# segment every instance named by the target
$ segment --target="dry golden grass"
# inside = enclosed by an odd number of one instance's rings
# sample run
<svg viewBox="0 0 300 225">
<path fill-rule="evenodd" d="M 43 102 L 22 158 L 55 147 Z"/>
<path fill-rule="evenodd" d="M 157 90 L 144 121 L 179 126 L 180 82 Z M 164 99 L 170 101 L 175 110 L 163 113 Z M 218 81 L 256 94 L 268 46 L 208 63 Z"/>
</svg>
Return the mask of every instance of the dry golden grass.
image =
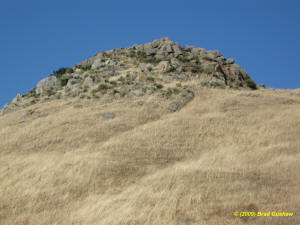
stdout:
<svg viewBox="0 0 300 225">
<path fill-rule="evenodd" d="M 123 100 L 105 105 L 86 101 L 73 102 L 62 100 L 39 104 L 0 117 L 0 225 L 111 225 L 124 225 L 207 224 L 300 225 L 300 90 L 260 90 L 252 92 L 261 95 L 257 97 L 240 96 L 247 91 L 200 89 L 196 92 L 195 99 L 179 112 L 171 114 L 165 112 L 165 102 L 160 102 L 159 108 L 153 107 L 157 99 L 144 96 L 145 105 L 139 106 L 132 100 Z M 232 216 L 234 211 L 277 211 L 294 212 L 294 217 L 257 217 L 241 218 Z M 114 112 L 117 116 L 113 120 L 105 121 L 98 115 L 104 112 Z M 24 122 L 20 118 L 30 109 L 33 113 Z"/>
</svg>

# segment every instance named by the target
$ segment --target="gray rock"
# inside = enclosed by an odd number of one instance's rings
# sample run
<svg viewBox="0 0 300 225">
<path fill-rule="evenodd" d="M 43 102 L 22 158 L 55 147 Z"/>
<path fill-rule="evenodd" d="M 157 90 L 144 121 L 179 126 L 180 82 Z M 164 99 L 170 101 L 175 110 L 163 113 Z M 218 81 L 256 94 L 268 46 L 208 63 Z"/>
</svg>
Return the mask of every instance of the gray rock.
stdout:
<svg viewBox="0 0 300 225">
<path fill-rule="evenodd" d="M 108 66 L 113 66 L 117 65 L 117 62 L 116 62 L 112 60 L 108 60 L 104 63 Z"/>
<path fill-rule="evenodd" d="M 129 89 L 125 87 L 121 87 L 119 91 L 120 95 L 123 96 L 127 95 L 129 93 Z"/>
<path fill-rule="evenodd" d="M 104 103 L 108 103 L 113 101 L 115 98 L 115 96 L 114 95 L 110 95 L 106 97 L 104 101 Z"/>
<path fill-rule="evenodd" d="M 191 47 L 191 53 L 195 56 L 201 55 L 200 54 L 200 49 L 199 48 Z"/>
<path fill-rule="evenodd" d="M 224 81 L 223 80 L 219 80 L 216 79 L 212 81 L 211 80 L 210 85 L 211 87 L 215 87 L 226 88 L 226 85 Z"/>
<path fill-rule="evenodd" d="M 152 47 L 154 48 L 158 48 L 161 44 L 161 40 L 154 40 L 152 43 Z"/>
<path fill-rule="evenodd" d="M 95 93 L 94 96 L 95 97 L 93 98 L 100 99 L 104 96 L 103 95 L 102 93 Z"/>
<path fill-rule="evenodd" d="M 137 105 L 141 106 L 144 105 L 144 101 L 139 101 L 138 100 Z"/>
<path fill-rule="evenodd" d="M 209 85 L 209 81 L 201 81 L 200 84 L 200 86 L 205 87 L 203 86 L 208 86 Z"/>
<path fill-rule="evenodd" d="M 169 105 L 168 112 L 175 112 L 180 110 L 184 105 L 184 103 L 179 101 L 177 102 L 173 102 Z"/>
<path fill-rule="evenodd" d="M 250 78 L 247 72 L 242 68 L 236 64 L 232 64 L 230 67 L 231 74 L 232 74 L 236 76 L 242 80 L 245 80 Z"/>
<path fill-rule="evenodd" d="M 168 53 L 173 53 L 174 51 L 171 44 L 166 44 L 164 48 L 162 49 Z"/>
<path fill-rule="evenodd" d="M 183 63 L 181 63 L 178 59 L 174 58 L 172 58 L 171 61 L 171 66 L 176 69 L 176 70 L 178 73 L 182 72 L 182 69 Z"/>
<path fill-rule="evenodd" d="M 154 48 L 153 49 L 152 43 L 147 43 L 149 44 L 145 44 L 144 47 L 144 51 L 147 56 L 151 56 L 155 55 L 157 50 Z"/>
<path fill-rule="evenodd" d="M 68 80 L 67 87 L 68 88 L 71 90 L 74 90 L 79 89 L 80 85 L 80 80 L 72 78 L 73 79 Z"/>
<path fill-rule="evenodd" d="M 259 95 L 254 93 L 243 93 L 238 96 L 251 97 L 259 97 Z"/>
<path fill-rule="evenodd" d="M 9 103 L 5 105 L 2 111 L 3 111 L 3 114 L 5 114 L 16 111 L 18 108 L 18 106 L 14 103 Z"/>
<path fill-rule="evenodd" d="M 96 102 L 100 100 L 97 98 L 92 98 L 91 100 L 92 102 Z"/>
<path fill-rule="evenodd" d="M 65 99 L 69 99 L 70 97 L 70 95 L 68 94 L 65 95 L 61 98 Z"/>
<path fill-rule="evenodd" d="M 23 121 L 29 118 L 29 116 L 26 112 L 21 118 L 20 120 Z"/>
<path fill-rule="evenodd" d="M 61 98 L 61 94 L 60 93 L 56 93 L 53 97 L 55 98 L 53 99 L 60 99 Z"/>
<path fill-rule="evenodd" d="M 209 50 L 211 51 L 207 51 L 207 55 L 213 59 L 217 59 L 215 58 L 222 56 L 220 52 L 217 50 Z"/>
<path fill-rule="evenodd" d="M 16 103 L 20 101 L 22 98 L 23 97 L 22 94 L 17 94 L 16 96 L 12 101 L 12 103 Z"/>
<path fill-rule="evenodd" d="M 161 61 L 158 65 L 158 70 L 161 72 L 165 73 L 171 71 L 172 68 L 168 61 Z"/>
<path fill-rule="evenodd" d="M 101 114 L 102 118 L 105 120 L 111 120 L 115 118 L 115 114 L 110 112 L 106 113 Z"/>
<path fill-rule="evenodd" d="M 143 63 L 139 65 L 139 69 L 140 68 L 142 72 L 151 71 L 153 70 L 154 66 L 152 64 L 148 63 L 147 64 Z"/>
<path fill-rule="evenodd" d="M 226 59 L 226 64 L 234 64 L 235 62 L 235 60 L 231 58 L 227 58 L 229 59 Z"/>
<path fill-rule="evenodd" d="M 115 98 L 120 98 L 121 97 L 120 93 L 116 93 L 114 94 Z"/>
<path fill-rule="evenodd" d="M 129 97 L 134 97 L 135 95 L 135 93 L 131 92 L 130 92 L 126 95 Z"/>
<path fill-rule="evenodd" d="M 61 88 L 61 80 L 57 78 L 54 76 L 50 76 L 40 81 L 37 85 L 36 90 L 36 94 L 44 95 L 49 91 L 56 91 Z"/>
<path fill-rule="evenodd" d="M 95 59 L 91 67 L 92 70 L 96 70 L 100 68 L 105 67 L 106 63 L 105 65 L 105 59 L 103 58 L 98 58 L 96 59 Z"/>
<path fill-rule="evenodd" d="M 213 62 L 202 62 L 201 65 L 204 70 L 215 70 L 215 69 L 217 65 L 217 63 Z"/>
<path fill-rule="evenodd" d="M 184 74 L 179 74 L 178 76 L 178 80 L 179 79 L 183 81 L 188 81 L 189 78 L 187 78 L 189 77 Z"/>
<path fill-rule="evenodd" d="M 72 97 L 75 97 L 80 96 L 81 92 L 78 88 L 77 90 L 74 90 L 71 94 Z"/>
<path fill-rule="evenodd" d="M 174 56 L 177 57 L 180 55 L 183 55 L 183 51 L 181 47 L 177 44 L 176 43 L 173 47 L 174 52 Z"/>
<path fill-rule="evenodd" d="M 90 87 L 94 85 L 94 82 L 92 78 L 90 77 L 86 77 L 83 84 L 85 85 L 83 86 Z"/>
<path fill-rule="evenodd" d="M 146 94 L 150 95 L 154 93 L 153 90 L 149 89 L 146 91 Z"/>
</svg>

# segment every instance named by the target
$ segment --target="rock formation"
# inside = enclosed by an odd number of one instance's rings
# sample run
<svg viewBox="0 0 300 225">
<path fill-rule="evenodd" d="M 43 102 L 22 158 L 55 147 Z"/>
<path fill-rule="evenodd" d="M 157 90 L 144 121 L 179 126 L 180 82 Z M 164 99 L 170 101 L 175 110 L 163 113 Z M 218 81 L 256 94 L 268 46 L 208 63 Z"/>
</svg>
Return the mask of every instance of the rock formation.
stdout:
<svg viewBox="0 0 300 225">
<path fill-rule="evenodd" d="M 76 65 L 72 68 L 61 68 L 53 74 L 39 82 L 36 87 L 26 94 L 22 95 L 18 94 L 15 99 L 4 107 L 3 113 L 11 112 L 23 107 L 34 104 L 41 101 L 46 101 L 63 98 L 64 99 L 76 97 L 90 99 L 94 101 L 101 99 L 111 100 L 122 97 L 136 97 L 146 95 L 155 95 L 172 100 L 169 111 L 174 112 L 181 108 L 189 101 L 193 98 L 193 90 L 190 84 L 192 82 L 198 82 L 199 87 L 204 86 L 215 88 L 256 88 L 255 82 L 251 80 L 247 72 L 242 68 L 234 63 L 234 60 L 225 58 L 219 51 L 193 47 L 191 46 L 182 47 L 177 43 L 172 41 L 167 38 L 163 38 L 149 43 L 138 45 L 134 45 L 131 47 L 99 52 L 96 56 Z"/>
</svg>

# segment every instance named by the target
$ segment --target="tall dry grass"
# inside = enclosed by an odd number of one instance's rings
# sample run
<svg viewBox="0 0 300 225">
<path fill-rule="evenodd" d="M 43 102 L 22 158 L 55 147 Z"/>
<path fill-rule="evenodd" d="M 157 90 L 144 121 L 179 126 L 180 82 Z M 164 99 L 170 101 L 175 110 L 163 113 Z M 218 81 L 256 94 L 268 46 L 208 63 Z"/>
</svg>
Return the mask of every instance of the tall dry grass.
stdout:
<svg viewBox="0 0 300 225">
<path fill-rule="evenodd" d="M 267 90 L 255 91 L 260 97 L 240 96 L 246 91 L 198 89 L 194 100 L 179 112 L 171 114 L 165 112 L 166 102 L 160 102 L 154 97 L 144 97 L 145 104 L 140 106 L 133 100 L 123 100 L 105 105 L 86 101 L 72 101 L 61 100 L 40 104 L 0 117 L 0 225 L 83 225 L 112 224 L 119 225 L 209 224 L 300 225 L 300 175 L 300 96 L 299 91 Z M 277 211 L 294 212 L 294 217 L 233 217 L 235 211 Z M 104 112 L 113 112 L 117 115 L 114 120 L 104 121 L 100 115 Z M 30 110 L 32 114 L 25 120 L 19 119 Z M 154 106 L 158 101 L 159 107 Z"/>
</svg>

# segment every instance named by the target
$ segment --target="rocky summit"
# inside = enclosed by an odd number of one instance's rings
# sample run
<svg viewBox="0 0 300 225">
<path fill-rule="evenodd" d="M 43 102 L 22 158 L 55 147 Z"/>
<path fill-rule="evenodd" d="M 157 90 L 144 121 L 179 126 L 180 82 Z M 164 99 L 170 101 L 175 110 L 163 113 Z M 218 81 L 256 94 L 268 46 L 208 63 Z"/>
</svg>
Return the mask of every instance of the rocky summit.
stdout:
<svg viewBox="0 0 300 225">
<path fill-rule="evenodd" d="M 37 103 L 58 99 L 78 98 L 98 101 L 109 102 L 122 97 L 139 97 L 145 95 L 153 95 L 170 101 L 169 112 L 177 111 L 193 98 L 194 94 L 194 87 L 190 83 L 196 84 L 200 87 L 223 88 L 233 88 L 238 89 L 245 88 L 256 89 L 257 87 L 255 83 L 244 69 L 237 65 L 233 59 L 225 58 L 218 50 L 208 50 L 191 46 L 183 47 L 167 38 L 163 38 L 149 43 L 138 45 L 134 45 L 128 48 L 123 48 L 100 52 L 95 56 L 82 62 L 77 64 L 72 68 L 62 68 L 54 72 L 49 76 L 39 82 L 34 88 L 24 95 L 18 94 L 10 103 L 6 104 L 2 111 L 3 114 Z"/>
</svg>

